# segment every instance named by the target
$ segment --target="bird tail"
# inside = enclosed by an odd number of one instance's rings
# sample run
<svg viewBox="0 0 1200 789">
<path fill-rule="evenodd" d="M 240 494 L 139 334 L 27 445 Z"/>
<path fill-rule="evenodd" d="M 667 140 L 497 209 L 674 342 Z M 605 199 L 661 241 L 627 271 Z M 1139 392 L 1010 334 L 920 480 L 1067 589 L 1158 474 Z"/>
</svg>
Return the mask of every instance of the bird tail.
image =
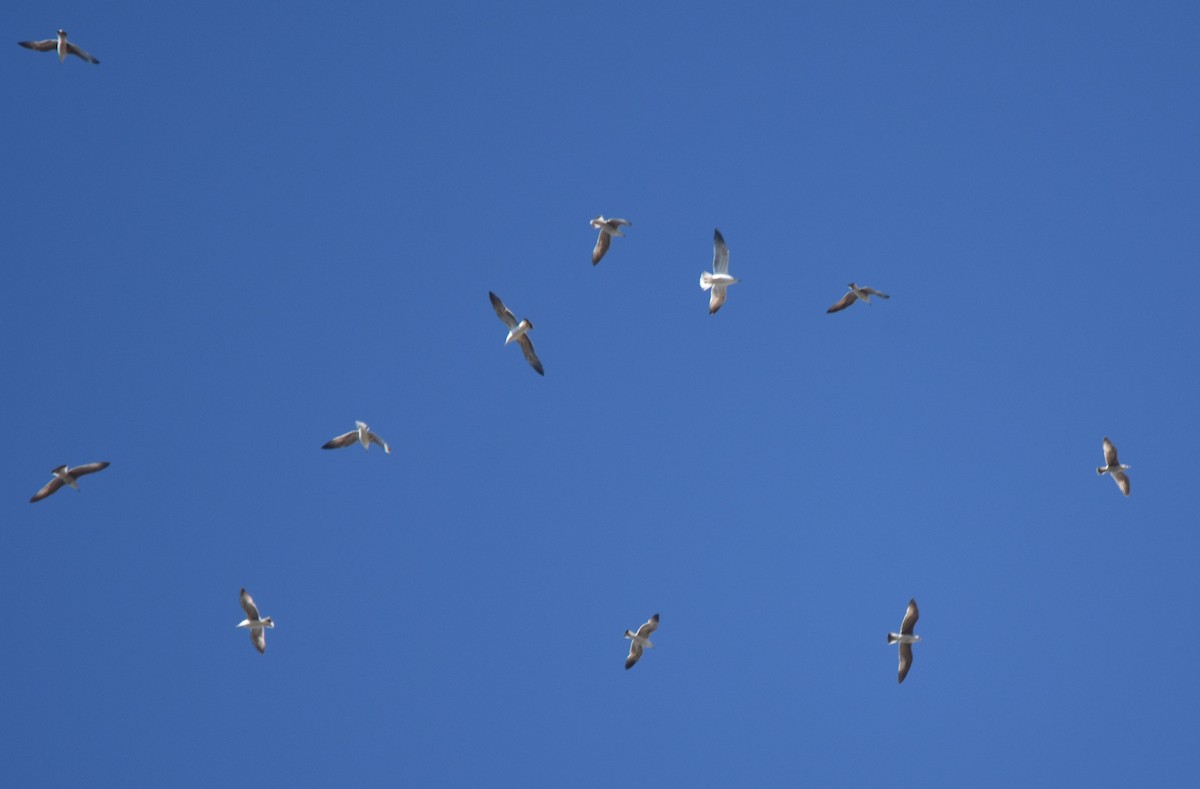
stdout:
<svg viewBox="0 0 1200 789">
<path fill-rule="evenodd" d="M 887 643 L 890 645 L 898 642 L 899 638 L 898 634 L 892 633 L 888 633 L 887 638 Z"/>
<path fill-rule="evenodd" d="M 700 277 L 700 287 L 706 291 L 713 287 L 712 278 L 712 274 L 707 272 L 703 272 Z"/>
</svg>

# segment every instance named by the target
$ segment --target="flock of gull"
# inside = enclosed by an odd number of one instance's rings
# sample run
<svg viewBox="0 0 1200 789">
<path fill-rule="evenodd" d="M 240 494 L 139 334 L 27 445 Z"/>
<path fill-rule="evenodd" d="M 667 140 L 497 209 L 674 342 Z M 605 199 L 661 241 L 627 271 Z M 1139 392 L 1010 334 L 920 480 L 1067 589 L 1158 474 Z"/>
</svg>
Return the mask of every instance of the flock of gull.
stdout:
<svg viewBox="0 0 1200 789">
<path fill-rule="evenodd" d="M 715 314 L 726 301 L 728 288 L 740 281 L 729 273 L 729 249 L 720 231 L 714 228 L 713 271 L 700 274 L 700 288 L 709 293 L 709 314 Z M 492 308 L 508 330 L 503 344 L 515 342 L 520 346 L 526 360 L 539 375 L 544 375 L 544 368 L 534 349 L 529 333 L 535 327 L 528 318 L 518 319 L 495 293 L 488 291 Z M 909 672 L 913 658 L 912 645 L 922 639 L 913 632 L 920 612 L 914 598 L 908 604 L 898 633 L 887 633 L 887 643 L 899 645 L 898 683 L 902 683 Z M 79 491 L 78 478 L 107 469 L 109 462 L 93 462 L 74 467 L 62 465 L 51 470 L 52 478 L 30 499 L 31 503 L 46 499 L 65 485 Z M 265 630 L 275 627 L 271 617 L 261 617 L 257 605 L 243 587 L 240 591 L 240 603 L 247 617 L 236 627 L 249 629 L 252 644 L 261 654 L 266 650 Z M 592 254 L 592 264 L 597 265 L 609 250 L 614 237 L 625 238 L 622 228 L 633 225 L 628 220 L 600 215 L 589 222 L 599 232 Z M 98 60 L 68 40 L 66 30 L 59 29 L 54 39 L 18 42 L 19 46 L 38 51 L 56 51 L 61 64 L 71 54 L 89 63 L 98 64 Z M 358 444 L 368 451 L 374 443 L 390 454 L 390 446 L 362 421 L 357 421 L 355 429 L 331 439 L 323 445 L 322 449 L 336 449 Z M 1097 475 L 1110 475 L 1123 495 L 1130 496 L 1129 466 L 1119 463 L 1116 446 L 1104 436 L 1102 446 L 1105 465 L 1096 468 Z M 638 662 L 645 649 L 655 646 L 648 638 L 659 626 L 659 613 L 655 614 L 635 631 L 626 630 L 623 636 L 631 642 L 624 667 L 629 670 Z M 891 297 L 886 293 L 851 282 L 845 295 L 827 309 L 827 313 L 837 313 L 860 301 L 869 304 L 871 297 L 887 300 Z"/>
</svg>

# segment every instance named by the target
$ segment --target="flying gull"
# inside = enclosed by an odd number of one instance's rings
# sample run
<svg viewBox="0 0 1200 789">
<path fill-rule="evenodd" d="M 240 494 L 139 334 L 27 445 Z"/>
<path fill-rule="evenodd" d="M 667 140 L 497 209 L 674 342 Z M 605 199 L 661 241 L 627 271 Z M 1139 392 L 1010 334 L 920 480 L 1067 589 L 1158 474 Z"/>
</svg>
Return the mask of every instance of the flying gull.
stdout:
<svg viewBox="0 0 1200 789">
<path fill-rule="evenodd" d="M 599 230 L 599 235 L 592 254 L 593 265 L 598 264 L 608 250 L 613 236 L 624 237 L 621 226 L 632 226 L 628 220 L 616 218 L 608 219 L 601 215 L 590 221 L 591 226 Z"/>
<path fill-rule="evenodd" d="M 76 481 L 79 477 L 105 469 L 109 466 L 110 462 L 95 462 L 71 468 L 64 464 L 52 470 L 53 478 L 30 499 L 31 503 L 39 501 L 54 493 L 65 484 L 77 490 L 79 489 Z"/>
<path fill-rule="evenodd" d="M 369 450 L 370 442 L 380 445 L 386 453 L 390 453 L 390 446 L 376 434 L 370 431 L 367 424 L 356 420 L 356 429 L 332 439 L 323 445 L 322 449 L 334 449 L 346 447 L 358 442 L 365 450 Z"/>
<path fill-rule="evenodd" d="M 728 275 L 728 265 L 729 251 L 719 230 L 714 229 L 714 244 L 713 273 L 703 272 L 700 278 L 700 287 L 704 290 L 711 290 L 710 303 L 710 314 L 714 314 L 723 304 L 726 299 L 726 290 L 728 286 L 738 283 L 738 279 Z"/>
<path fill-rule="evenodd" d="M 20 46 L 39 51 L 48 51 L 56 49 L 61 62 L 65 61 L 68 54 L 72 54 L 90 63 L 98 64 L 99 60 L 89 54 L 73 43 L 68 42 L 66 30 L 58 29 L 57 38 L 37 41 L 27 41 L 17 42 Z"/>
<path fill-rule="evenodd" d="M 641 658 L 644 648 L 653 648 L 653 644 L 649 640 L 649 635 L 658 627 L 660 614 L 656 613 L 645 623 L 641 625 L 635 633 L 629 630 L 625 630 L 624 637 L 631 640 L 630 650 L 625 663 L 625 670 L 629 669 Z"/>
<path fill-rule="evenodd" d="M 265 654 L 265 628 L 274 628 L 274 623 L 271 617 L 261 618 L 257 607 L 253 600 L 243 587 L 240 592 L 240 603 L 247 616 L 237 627 L 250 628 L 251 641 L 259 652 Z"/>
<path fill-rule="evenodd" d="M 1110 474 L 1123 494 L 1127 497 L 1130 495 L 1130 480 L 1124 472 L 1131 466 L 1119 463 L 1116 449 L 1107 436 L 1103 438 L 1103 449 L 1106 467 L 1097 467 L 1097 475 Z"/>
<path fill-rule="evenodd" d="M 913 657 L 912 652 L 912 644 L 921 641 L 921 637 L 912 633 L 919 616 L 916 600 L 912 599 L 909 603 L 901 626 L 900 633 L 888 633 L 887 640 L 888 645 L 899 643 L 899 658 L 898 683 L 902 683 L 910 669 Z"/>
<path fill-rule="evenodd" d="M 869 304 L 871 296 L 877 296 L 883 299 L 889 299 L 890 295 L 868 287 L 860 287 L 851 281 L 848 286 L 850 290 L 842 299 L 827 309 L 827 313 L 832 313 L 840 311 L 848 307 L 859 299 Z"/>
<path fill-rule="evenodd" d="M 509 329 L 505 342 L 505 346 L 514 340 L 519 343 L 527 361 L 539 375 L 544 375 L 544 369 L 534 350 L 533 344 L 527 333 L 534 325 L 526 318 L 518 322 L 514 315 L 494 293 L 489 291 L 489 297 L 496 314 Z"/>
</svg>

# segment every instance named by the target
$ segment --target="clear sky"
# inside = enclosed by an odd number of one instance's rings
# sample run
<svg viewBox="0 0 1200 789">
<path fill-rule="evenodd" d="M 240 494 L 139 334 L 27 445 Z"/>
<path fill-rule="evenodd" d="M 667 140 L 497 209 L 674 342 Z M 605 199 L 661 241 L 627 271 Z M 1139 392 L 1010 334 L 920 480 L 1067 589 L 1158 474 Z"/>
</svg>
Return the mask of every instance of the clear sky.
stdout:
<svg viewBox="0 0 1200 789">
<path fill-rule="evenodd" d="M 7 435 L 0 468 L 4 784 L 12 786 L 622 786 L 859 785 L 908 779 L 923 786 L 1189 785 L 1200 768 L 1196 483 L 1200 261 L 1200 6 L 1192 2 L 496 3 L 5 3 L 3 105 L 0 397 Z M 531 321 L 546 377 L 531 371 L 487 303 L 490 289 Z M 725 235 L 737 284 L 715 317 L 697 280 L 711 266 L 713 227 Z M 897 686 L 895 649 L 884 642 L 914 596 L 922 607 L 912 672 Z M 112 466 L 37 504 L 27 503 L 57 465 L 104 460 Z M 238 625 L 242 585 L 277 623 L 261 656 Z M 1130 499 L 1094 472 L 1107 434 L 1133 469 Z M 63 27 L 100 65 L 18 48 Z M 394 449 L 320 451 L 320 446 L 366 420 Z M 623 632 L 661 613 L 654 649 L 626 672 Z M 591 218 L 601 213 L 634 223 L 593 268 Z M 893 297 L 826 315 L 852 279 Z"/>
</svg>

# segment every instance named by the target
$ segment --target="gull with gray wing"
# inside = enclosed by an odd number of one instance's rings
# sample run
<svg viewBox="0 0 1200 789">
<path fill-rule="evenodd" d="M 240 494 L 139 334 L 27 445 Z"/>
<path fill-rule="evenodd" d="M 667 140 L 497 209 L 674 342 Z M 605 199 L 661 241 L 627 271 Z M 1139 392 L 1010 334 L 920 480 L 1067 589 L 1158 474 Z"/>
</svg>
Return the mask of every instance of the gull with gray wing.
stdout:
<svg viewBox="0 0 1200 789">
<path fill-rule="evenodd" d="M 356 429 L 331 439 L 322 446 L 323 449 L 335 449 L 349 446 L 358 443 L 367 451 L 371 443 L 381 446 L 385 452 L 390 454 L 390 448 L 387 443 L 376 434 L 371 431 L 366 423 L 356 420 Z"/>
<path fill-rule="evenodd" d="M 921 637 L 912 633 L 919 616 L 918 608 L 915 599 L 911 599 L 902 622 L 900 633 L 888 633 L 887 644 L 899 644 L 899 656 L 898 683 L 902 683 L 907 675 L 911 666 L 913 657 L 912 644 L 920 641 Z"/>
<path fill-rule="evenodd" d="M 238 628 L 249 628 L 251 641 L 260 654 L 265 654 L 265 628 L 274 628 L 274 623 L 271 617 L 260 617 L 258 608 L 251 597 L 243 587 L 240 592 L 240 603 L 246 614 L 247 618 L 238 624 Z"/>
<path fill-rule="evenodd" d="M 494 292 L 489 291 L 489 297 L 495 312 L 509 330 L 504 345 L 515 341 L 519 344 L 527 361 L 539 375 L 544 375 L 544 369 L 534 350 L 533 344 L 527 333 L 534 328 L 532 322 L 527 319 L 517 320 L 514 315 Z"/>
<path fill-rule="evenodd" d="M 718 229 L 714 229 L 714 244 L 713 273 L 703 272 L 700 277 L 700 287 L 705 291 L 711 290 L 709 307 L 710 315 L 715 313 L 725 303 L 727 287 L 740 281 L 728 274 L 729 258 L 729 251 L 721 233 Z"/>
<path fill-rule="evenodd" d="M 859 287 L 852 281 L 848 286 L 850 290 L 836 303 L 827 309 L 827 313 L 832 313 L 840 311 L 847 308 L 857 300 L 861 300 L 869 304 L 871 296 L 876 296 L 885 300 L 891 297 L 887 294 L 868 287 Z"/>
<path fill-rule="evenodd" d="M 623 635 L 631 641 L 629 652 L 625 664 L 625 670 L 630 669 L 641 657 L 645 648 L 654 648 L 649 639 L 649 634 L 658 628 L 660 614 L 656 613 L 646 622 L 640 626 L 636 632 L 627 629 Z"/>
<path fill-rule="evenodd" d="M 1125 471 L 1131 467 L 1119 462 L 1116 448 L 1108 437 L 1104 437 L 1102 446 L 1106 465 L 1096 469 L 1098 475 L 1109 474 L 1126 497 L 1130 496 L 1130 480 Z"/>
<path fill-rule="evenodd" d="M 602 214 L 590 221 L 591 226 L 599 230 L 599 234 L 592 255 L 593 265 L 597 265 L 609 249 L 612 237 L 624 237 L 621 226 L 632 226 L 628 220 L 616 218 L 606 219 Z"/>
<path fill-rule="evenodd" d="M 39 501 L 53 494 L 65 484 L 76 490 L 80 490 L 76 481 L 81 476 L 101 471 L 109 466 L 110 462 L 95 462 L 71 468 L 65 464 L 52 470 L 53 478 L 30 499 L 31 503 Z"/>
<path fill-rule="evenodd" d="M 98 64 L 99 60 L 89 54 L 76 45 L 67 41 L 67 32 L 60 28 L 57 32 L 57 38 L 34 41 L 24 41 L 18 42 L 19 45 L 36 51 L 45 51 L 56 50 L 60 59 L 60 63 L 64 62 L 68 54 L 74 55 L 92 64 Z"/>
</svg>

